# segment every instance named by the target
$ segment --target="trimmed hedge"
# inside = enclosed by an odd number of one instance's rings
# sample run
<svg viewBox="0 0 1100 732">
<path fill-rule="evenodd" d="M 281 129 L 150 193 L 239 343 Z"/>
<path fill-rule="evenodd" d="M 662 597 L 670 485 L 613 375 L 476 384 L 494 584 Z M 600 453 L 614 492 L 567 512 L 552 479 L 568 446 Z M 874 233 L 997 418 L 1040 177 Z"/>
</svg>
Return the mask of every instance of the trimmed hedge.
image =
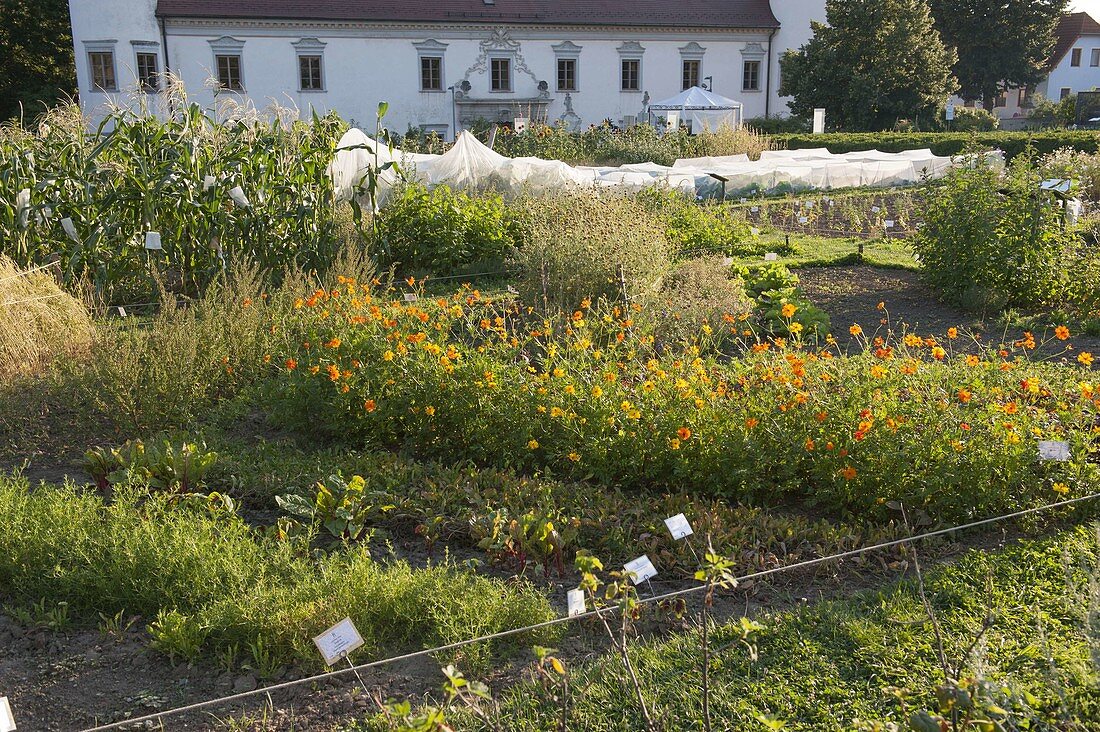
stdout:
<svg viewBox="0 0 1100 732">
<path fill-rule="evenodd" d="M 1037 153 L 1044 154 L 1066 147 L 1089 153 L 1096 153 L 1100 147 L 1100 132 L 1090 131 L 1052 130 L 1041 131 L 962 133 L 830 133 L 821 135 L 801 134 L 784 134 L 772 136 L 772 140 L 789 149 L 800 149 L 825 147 L 834 154 L 875 149 L 887 152 L 896 152 L 915 149 L 930 148 L 934 154 L 945 156 L 959 154 L 972 144 L 1001 149 L 1009 160 L 1023 151 L 1030 141 Z"/>
</svg>

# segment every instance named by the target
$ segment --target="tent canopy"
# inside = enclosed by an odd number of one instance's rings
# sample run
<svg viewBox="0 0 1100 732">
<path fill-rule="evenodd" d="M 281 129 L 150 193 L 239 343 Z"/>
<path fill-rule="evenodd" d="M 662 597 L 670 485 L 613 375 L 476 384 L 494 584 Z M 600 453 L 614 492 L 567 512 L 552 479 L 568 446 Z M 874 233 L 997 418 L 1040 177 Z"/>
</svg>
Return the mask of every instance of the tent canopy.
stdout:
<svg viewBox="0 0 1100 732">
<path fill-rule="evenodd" d="M 663 111 L 730 110 L 740 110 L 743 105 L 739 102 L 725 97 L 696 86 L 688 89 L 669 99 L 650 104 L 650 111 Z"/>
</svg>

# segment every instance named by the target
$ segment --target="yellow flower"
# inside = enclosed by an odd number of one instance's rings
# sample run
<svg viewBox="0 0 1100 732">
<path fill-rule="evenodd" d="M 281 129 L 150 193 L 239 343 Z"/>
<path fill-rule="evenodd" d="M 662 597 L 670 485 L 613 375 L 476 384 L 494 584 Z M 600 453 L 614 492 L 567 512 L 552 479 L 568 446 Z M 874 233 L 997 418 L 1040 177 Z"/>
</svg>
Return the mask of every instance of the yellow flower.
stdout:
<svg viewBox="0 0 1100 732">
<path fill-rule="evenodd" d="M 388 349 L 383 355 L 383 361 L 392 361 L 394 357 L 394 353 Z"/>
<path fill-rule="evenodd" d="M 1091 366 L 1093 362 L 1093 355 L 1089 352 L 1081 352 L 1077 357 L 1078 362 L 1087 367 Z"/>
<path fill-rule="evenodd" d="M 789 325 L 789 330 L 791 334 L 796 335 L 800 334 L 803 329 L 803 324 L 796 322 L 794 322 Z"/>
<path fill-rule="evenodd" d="M 568 459 L 573 462 L 580 462 L 581 457 L 578 453 L 574 452 L 570 452 L 567 456 Z"/>
<path fill-rule="evenodd" d="M 527 447 L 531 450 L 538 449 L 539 445 L 538 441 L 536 439 L 532 439 L 527 443 Z"/>
<path fill-rule="evenodd" d="M 567 385 L 564 389 L 564 393 L 571 395 L 575 394 L 576 388 L 572 385 Z"/>
<path fill-rule="evenodd" d="M 783 305 L 781 312 L 783 317 L 788 319 L 794 316 L 798 308 L 792 304 L 788 303 Z"/>
<path fill-rule="evenodd" d="M 861 327 L 857 324 L 853 324 L 849 329 L 849 333 L 854 337 L 860 336 L 863 332 Z"/>
<path fill-rule="evenodd" d="M 955 339 L 958 337 L 958 333 L 957 328 L 953 327 L 949 327 L 947 331 L 947 335 L 948 339 Z"/>
<path fill-rule="evenodd" d="M 426 407 L 425 408 L 425 413 L 429 416 L 434 416 L 434 415 L 436 411 L 434 407 L 435 406 L 428 406 Z"/>
<path fill-rule="evenodd" d="M 669 441 L 670 448 L 673 450 L 679 450 L 681 445 L 680 439 L 675 438 L 671 438 Z"/>
<path fill-rule="evenodd" d="M 603 390 L 598 386 L 594 386 L 591 391 L 591 395 L 595 398 L 599 398 L 603 394 Z"/>
<path fill-rule="evenodd" d="M 932 355 L 935 359 L 939 360 L 943 360 L 946 354 L 943 348 L 939 346 L 934 346 L 932 349 Z"/>
<path fill-rule="evenodd" d="M 1064 483 L 1060 482 L 1053 483 L 1052 490 L 1061 495 L 1066 495 L 1069 491 L 1069 486 Z"/>
<path fill-rule="evenodd" d="M 1055 336 L 1060 340 L 1067 340 L 1070 336 L 1070 332 L 1068 327 L 1064 326 L 1058 326 L 1055 330 Z"/>
<path fill-rule="evenodd" d="M 967 355 L 965 360 L 967 366 L 974 367 L 979 366 L 980 360 L 978 356 L 971 354 L 972 355 Z"/>
</svg>

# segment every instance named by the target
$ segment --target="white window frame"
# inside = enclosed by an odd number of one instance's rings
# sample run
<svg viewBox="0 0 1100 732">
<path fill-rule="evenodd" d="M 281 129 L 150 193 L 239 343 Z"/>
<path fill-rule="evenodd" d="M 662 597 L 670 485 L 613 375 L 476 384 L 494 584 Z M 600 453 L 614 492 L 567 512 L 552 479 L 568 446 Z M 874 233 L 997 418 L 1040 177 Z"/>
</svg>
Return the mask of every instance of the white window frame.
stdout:
<svg viewBox="0 0 1100 732">
<path fill-rule="evenodd" d="M 212 51 L 214 64 L 213 69 L 213 76 L 219 83 L 218 93 L 227 93 L 242 94 L 246 93 L 247 87 L 243 50 L 245 42 L 230 36 L 224 36 L 217 39 L 208 41 Z M 236 89 L 222 85 L 218 60 L 219 56 L 238 56 L 239 89 Z"/>
<path fill-rule="evenodd" d="M 113 39 L 103 40 L 83 41 L 88 72 L 88 84 L 89 90 L 95 93 L 111 93 L 119 91 L 118 62 L 116 49 L 117 40 Z M 105 53 L 110 54 L 113 87 L 104 87 L 95 84 L 95 72 L 91 54 L 102 54 Z"/>
<path fill-rule="evenodd" d="M 645 48 L 636 41 L 625 41 L 617 49 L 619 56 L 619 90 L 621 94 L 640 94 L 644 88 L 644 65 L 643 60 Z M 624 64 L 628 61 L 637 61 L 637 87 L 630 89 L 624 88 Z"/>
<path fill-rule="evenodd" d="M 156 94 L 163 90 L 164 84 L 160 46 L 159 41 L 133 40 L 131 44 L 134 56 L 134 75 L 139 89 L 146 94 Z M 148 89 L 142 84 L 141 71 L 139 60 L 140 55 L 150 55 L 155 57 L 154 88 Z"/>
<path fill-rule="evenodd" d="M 759 43 L 748 43 L 741 49 L 742 63 L 738 85 L 743 93 L 762 93 L 764 85 L 766 57 L 767 53 Z M 757 62 L 756 88 L 749 88 L 744 85 L 749 62 Z"/>
<path fill-rule="evenodd" d="M 1083 52 L 1081 48 L 1072 48 L 1070 52 L 1070 67 L 1077 68 L 1081 66 Z"/>
<path fill-rule="evenodd" d="M 412 43 L 417 52 L 417 64 L 416 68 L 417 78 L 416 84 L 420 92 L 428 94 L 442 93 L 448 90 L 445 54 L 448 44 L 440 42 L 434 39 L 428 39 L 424 41 Z M 423 62 L 424 58 L 438 58 L 440 63 L 440 89 L 426 89 L 423 85 Z"/>
<path fill-rule="evenodd" d="M 514 92 L 515 84 L 515 59 L 514 54 L 495 52 L 489 54 L 488 61 L 489 83 L 489 92 L 496 94 L 510 94 Z M 498 61 L 504 61 L 507 63 L 508 79 L 508 85 L 506 89 L 495 89 L 493 77 L 494 73 L 494 63 Z"/>
<path fill-rule="evenodd" d="M 326 66 L 324 55 L 324 50 L 327 44 L 314 37 L 305 37 L 291 44 L 295 50 L 296 72 L 298 79 L 298 92 L 303 93 L 323 93 L 327 91 Z M 315 57 L 319 59 L 319 77 L 320 86 L 316 88 L 305 88 L 302 83 L 302 57 Z M 242 85 L 243 83 L 243 58 L 242 60 Z"/>
<path fill-rule="evenodd" d="M 698 62 L 697 84 L 702 86 L 705 76 L 705 72 L 703 64 L 706 48 L 694 41 L 692 41 L 687 44 L 679 48 L 681 62 L 680 67 L 680 78 L 682 90 L 686 90 L 688 87 L 683 87 L 684 73 L 687 62 Z"/>
<path fill-rule="evenodd" d="M 579 76 L 580 68 L 579 58 L 582 47 L 567 40 L 561 43 L 552 46 L 555 56 L 555 65 L 554 88 L 557 93 L 566 94 L 580 92 L 580 80 Z M 573 61 L 573 89 L 562 89 L 558 88 L 558 76 L 559 62 L 565 60 L 569 60 Z"/>
</svg>

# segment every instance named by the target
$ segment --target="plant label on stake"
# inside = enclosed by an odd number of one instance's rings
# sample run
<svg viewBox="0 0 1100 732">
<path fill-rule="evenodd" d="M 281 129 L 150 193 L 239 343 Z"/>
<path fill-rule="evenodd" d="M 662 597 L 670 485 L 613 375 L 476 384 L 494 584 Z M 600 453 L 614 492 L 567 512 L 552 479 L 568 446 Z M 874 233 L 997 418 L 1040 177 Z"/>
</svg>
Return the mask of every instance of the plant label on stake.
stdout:
<svg viewBox="0 0 1100 732">
<path fill-rule="evenodd" d="M 778 254 L 774 252 L 769 252 L 764 255 L 764 261 L 778 261 Z"/>
<path fill-rule="evenodd" d="M 799 223 L 802 224 L 806 224 L 808 221 L 808 217 L 804 216 L 800 216 L 799 219 Z"/>
<path fill-rule="evenodd" d="M 881 210 L 879 206 L 876 205 L 871 207 L 872 214 L 873 213 L 879 213 Z"/>
<path fill-rule="evenodd" d="M 665 519 L 664 522 L 666 526 L 675 540 L 683 539 L 689 536 L 693 535 L 693 530 L 684 513 L 681 513 Z"/>
<path fill-rule="evenodd" d="M 647 555 L 643 555 L 623 565 L 624 569 L 631 574 L 630 578 L 635 587 L 643 581 L 647 582 L 653 577 L 657 575 L 656 569 Z"/>
<path fill-rule="evenodd" d="M 150 250 L 161 250 L 162 248 L 160 232 L 151 231 L 146 232 L 144 248 Z"/>
<path fill-rule="evenodd" d="M 567 594 L 568 616 L 571 617 L 584 614 L 586 610 L 584 591 L 578 588 L 569 590 Z"/>
<path fill-rule="evenodd" d="M 119 317 L 123 318 L 127 318 L 127 313 L 124 307 L 122 306 L 118 306 L 117 311 L 119 315 Z"/>
<path fill-rule="evenodd" d="M 348 656 L 349 653 L 364 645 L 364 641 L 352 622 L 350 618 L 345 618 L 321 634 L 312 639 L 324 658 L 326 665 L 334 666 L 336 662 Z"/>
<path fill-rule="evenodd" d="M 759 212 L 759 206 L 754 206 L 750 207 L 750 213 L 755 213 Z"/>
<path fill-rule="evenodd" d="M 7 697 L 0 697 L 0 732 L 15 732 L 16 726 L 13 713 Z"/>
<path fill-rule="evenodd" d="M 405 302 L 413 302 L 418 301 L 418 295 L 415 293 L 405 293 L 403 296 Z"/>
<path fill-rule="evenodd" d="M 894 228 L 895 222 L 893 219 L 889 219 L 885 220 L 885 228 Z"/>
<path fill-rule="evenodd" d="M 1064 441 L 1039 441 L 1038 445 L 1039 449 L 1039 456 L 1041 460 L 1066 461 L 1071 460 L 1071 455 L 1069 443 Z"/>
</svg>

